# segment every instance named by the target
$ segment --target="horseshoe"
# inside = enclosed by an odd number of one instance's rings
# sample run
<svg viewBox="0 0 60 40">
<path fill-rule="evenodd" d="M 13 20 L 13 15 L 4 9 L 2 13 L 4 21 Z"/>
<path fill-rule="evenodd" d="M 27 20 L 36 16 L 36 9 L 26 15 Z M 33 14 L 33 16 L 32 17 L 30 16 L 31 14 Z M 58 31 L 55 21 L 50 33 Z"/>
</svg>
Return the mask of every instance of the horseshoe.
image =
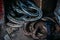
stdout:
<svg viewBox="0 0 60 40">
<path fill-rule="evenodd" d="M 12 10 L 10 11 L 9 12 L 7 15 L 8 20 L 9 20 L 16 23 L 21 23 L 18 21 L 34 21 L 39 20 L 42 16 L 42 12 L 40 8 L 35 4 L 32 2 L 28 0 L 27 1 L 26 0 L 27 4 L 26 4 L 24 3 L 20 0 L 18 0 L 16 3 L 16 5 L 13 4 L 9 7 L 12 8 L 8 10 Z M 28 4 L 31 4 L 29 5 L 28 6 L 27 8 L 27 5 Z M 10 12 L 12 11 L 12 13 Z M 31 12 L 31 10 L 32 10 L 32 11 Z"/>
</svg>

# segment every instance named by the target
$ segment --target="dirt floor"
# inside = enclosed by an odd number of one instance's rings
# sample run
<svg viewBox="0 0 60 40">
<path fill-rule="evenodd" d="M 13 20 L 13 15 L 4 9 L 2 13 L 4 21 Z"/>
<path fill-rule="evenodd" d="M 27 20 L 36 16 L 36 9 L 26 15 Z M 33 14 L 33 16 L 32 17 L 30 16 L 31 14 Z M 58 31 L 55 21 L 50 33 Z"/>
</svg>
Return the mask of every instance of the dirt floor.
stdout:
<svg viewBox="0 0 60 40">
<path fill-rule="evenodd" d="M 33 39 L 24 35 L 23 30 L 21 27 L 17 33 L 16 32 L 17 36 L 14 36 L 16 37 L 12 40 L 33 40 Z"/>
</svg>

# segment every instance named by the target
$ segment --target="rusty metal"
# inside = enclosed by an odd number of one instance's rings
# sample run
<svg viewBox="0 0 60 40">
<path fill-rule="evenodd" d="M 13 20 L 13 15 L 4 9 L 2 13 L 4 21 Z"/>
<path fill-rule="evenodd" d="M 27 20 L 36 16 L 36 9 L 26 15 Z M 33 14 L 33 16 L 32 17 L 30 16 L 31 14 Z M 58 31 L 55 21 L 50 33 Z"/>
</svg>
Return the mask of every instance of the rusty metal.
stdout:
<svg viewBox="0 0 60 40">
<path fill-rule="evenodd" d="M 41 40 L 46 39 L 48 35 L 50 35 L 53 32 L 55 26 L 54 26 L 56 22 L 52 19 L 48 17 L 45 17 L 41 19 L 40 21 L 36 21 L 36 22 L 29 22 L 29 23 L 28 22 L 24 30 L 24 33 L 26 36 L 31 36 L 33 39 L 41 39 Z M 53 24 L 52 23 L 53 23 Z M 52 29 L 53 29 L 53 30 Z M 52 30 L 52 31 L 51 30 Z"/>
</svg>

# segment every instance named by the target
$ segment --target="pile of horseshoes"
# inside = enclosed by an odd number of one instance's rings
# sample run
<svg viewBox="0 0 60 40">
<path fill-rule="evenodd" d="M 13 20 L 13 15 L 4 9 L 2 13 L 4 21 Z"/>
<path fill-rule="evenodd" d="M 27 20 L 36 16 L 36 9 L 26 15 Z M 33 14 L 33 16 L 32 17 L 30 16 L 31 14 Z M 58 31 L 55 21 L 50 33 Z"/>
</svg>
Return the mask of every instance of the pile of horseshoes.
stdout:
<svg viewBox="0 0 60 40">
<path fill-rule="evenodd" d="M 42 40 L 47 38 L 47 36 L 51 34 L 53 31 L 54 33 L 54 27 L 57 27 L 55 26 L 56 22 L 54 20 L 48 17 L 45 17 L 40 20 L 41 21 L 31 22 L 27 23 L 26 27 L 24 27 L 23 31 L 24 29 L 24 33 L 26 36 L 30 36 L 34 39 L 38 39 Z"/>
<path fill-rule="evenodd" d="M 23 0 L 18 0 L 15 5 L 13 3 L 9 8 L 9 13 L 7 15 L 8 20 L 9 20 L 15 23 L 19 23 L 19 21 L 34 21 L 39 20 L 42 16 L 42 12 L 41 8 L 40 8 L 33 2 L 29 0 L 26 0 L 26 2 L 21 1 Z"/>
<path fill-rule="evenodd" d="M 7 19 L 12 22 L 17 24 L 17 25 L 20 24 L 20 21 L 26 21 L 30 22 L 25 25 L 27 26 L 23 28 L 24 34 L 28 36 L 30 36 L 34 39 L 41 39 L 42 40 L 47 38 L 47 35 L 50 35 L 51 32 L 53 32 L 53 29 L 52 31 L 50 30 L 55 28 L 50 28 L 51 27 L 56 27 L 54 26 L 56 22 L 52 19 L 48 17 L 46 17 L 42 18 L 43 13 L 42 12 L 41 8 L 38 7 L 33 1 L 27 0 L 25 2 L 21 0 L 18 0 L 15 5 L 14 2 L 9 8 L 9 13 L 7 15 Z M 41 18 L 41 21 L 36 21 L 39 20 L 40 20 Z M 34 21 L 36 22 L 31 22 Z M 47 26 L 49 27 L 48 29 Z M 11 24 L 11 26 L 12 26 L 12 25 Z M 19 26 L 20 26 L 21 25 L 19 25 Z"/>
</svg>

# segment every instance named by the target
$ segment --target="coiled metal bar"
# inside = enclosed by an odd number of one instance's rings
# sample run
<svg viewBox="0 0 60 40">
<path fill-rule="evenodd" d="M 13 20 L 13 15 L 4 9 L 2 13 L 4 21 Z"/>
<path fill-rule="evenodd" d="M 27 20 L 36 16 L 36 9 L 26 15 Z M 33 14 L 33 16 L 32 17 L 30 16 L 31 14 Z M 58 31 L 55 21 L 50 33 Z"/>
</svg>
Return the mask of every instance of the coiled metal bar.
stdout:
<svg viewBox="0 0 60 40">
<path fill-rule="evenodd" d="M 21 1 L 19 1 L 19 4 L 22 9 L 25 13 L 29 14 L 29 15 L 38 16 L 38 13 L 33 13 L 34 11 L 37 12 L 39 10 L 38 7 L 35 5 L 32 2 L 28 1 L 26 2 L 26 5 L 21 2 Z M 33 12 L 30 11 L 32 10 Z M 33 10 L 35 10 L 33 11 Z M 27 6 L 28 5 L 28 6 Z M 38 9 L 38 10 L 37 9 Z"/>
<path fill-rule="evenodd" d="M 10 21 L 14 21 L 16 23 L 19 23 L 19 21 L 34 21 L 39 20 L 42 16 L 42 11 L 37 5 L 32 2 L 28 0 L 26 0 L 26 3 L 24 3 L 20 0 L 18 0 L 15 6 L 13 3 L 10 8 L 11 8 L 11 10 L 8 14 L 7 17 Z M 11 13 L 12 10 L 13 13 Z M 16 22 L 16 21 L 17 21 L 18 22 Z"/>
</svg>

